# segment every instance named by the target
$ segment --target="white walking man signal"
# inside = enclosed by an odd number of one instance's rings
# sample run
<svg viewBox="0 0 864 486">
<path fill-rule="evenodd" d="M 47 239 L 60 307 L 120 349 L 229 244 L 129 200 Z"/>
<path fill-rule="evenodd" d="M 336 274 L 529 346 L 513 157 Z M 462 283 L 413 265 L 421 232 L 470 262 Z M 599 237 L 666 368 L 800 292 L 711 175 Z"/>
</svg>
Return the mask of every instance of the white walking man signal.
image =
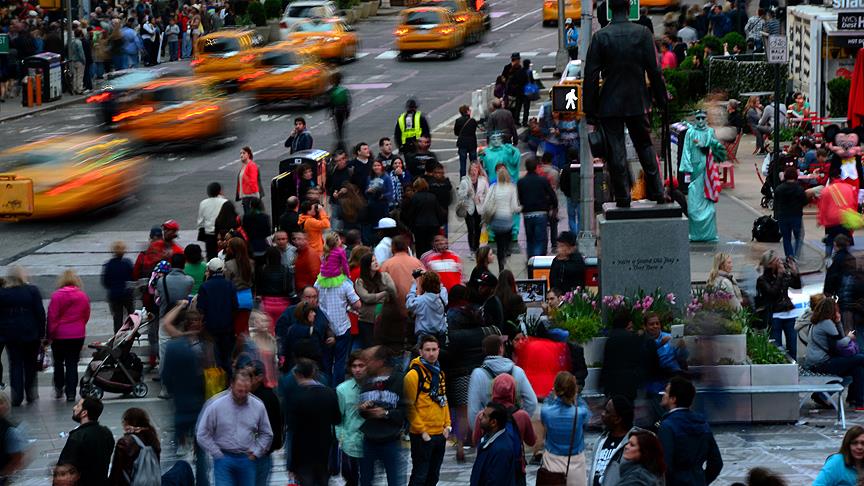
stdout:
<svg viewBox="0 0 864 486">
<path fill-rule="evenodd" d="M 565 108 L 567 110 L 577 110 L 577 100 L 576 89 L 572 89 L 566 94 L 565 99 L 566 103 Z"/>
</svg>

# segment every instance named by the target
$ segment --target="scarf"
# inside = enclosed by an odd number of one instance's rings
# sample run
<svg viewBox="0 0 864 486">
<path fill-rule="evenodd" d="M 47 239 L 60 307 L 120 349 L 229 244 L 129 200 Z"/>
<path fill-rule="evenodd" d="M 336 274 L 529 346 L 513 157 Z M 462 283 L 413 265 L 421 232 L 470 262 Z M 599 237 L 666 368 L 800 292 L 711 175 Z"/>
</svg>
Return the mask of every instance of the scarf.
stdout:
<svg viewBox="0 0 864 486">
<path fill-rule="evenodd" d="M 439 361 L 433 364 L 421 357 L 420 356 L 420 362 L 430 373 L 430 387 L 429 391 L 430 397 L 436 400 L 442 395 L 440 392 L 441 378 L 441 369 Z"/>
</svg>

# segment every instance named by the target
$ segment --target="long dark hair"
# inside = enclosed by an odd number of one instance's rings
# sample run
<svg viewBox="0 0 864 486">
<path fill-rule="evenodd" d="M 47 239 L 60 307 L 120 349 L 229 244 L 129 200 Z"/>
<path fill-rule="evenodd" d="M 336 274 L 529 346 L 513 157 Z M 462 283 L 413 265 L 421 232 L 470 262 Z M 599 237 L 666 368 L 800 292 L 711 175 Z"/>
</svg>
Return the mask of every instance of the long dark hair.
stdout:
<svg viewBox="0 0 864 486">
<path fill-rule="evenodd" d="M 373 253 L 369 253 L 360 258 L 360 278 L 362 279 L 362 283 L 361 283 L 368 292 L 380 292 L 383 285 L 382 279 L 380 271 L 375 272 L 370 268 L 374 257 Z"/>
<path fill-rule="evenodd" d="M 515 277 L 512 271 L 505 269 L 499 274 L 498 281 L 494 294 L 498 297 L 503 305 L 510 301 L 512 297 L 517 295 L 515 291 Z"/>
<path fill-rule="evenodd" d="M 864 433 L 864 427 L 856 425 L 849 428 L 843 439 L 839 453 L 843 456 L 844 462 L 847 467 L 858 469 L 858 465 L 851 452 L 851 443 Z"/>
<path fill-rule="evenodd" d="M 488 270 L 488 266 L 489 256 L 491 253 L 491 247 L 487 246 L 481 246 L 476 252 L 475 265 L 476 267 L 484 270 Z"/>
<path fill-rule="evenodd" d="M 663 477 L 666 471 L 666 466 L 663 455 L 662 446 L 656 435 L 648 431 L 640 430 L 632 433 L 631 437 L 635 437 L 639 447 L 640 455 L 639 463 L 658 478 Z"/>
<path fill-rule="evenodd" d="M 248 254 L 248 251 L 246 243 L 242 238 L 234 237 L 229 240 L 227 248 L 226 255 L 235 261 L 237 265 L 239 276 L 245 281 L 250 281 L 252 278 L 252 264 Z"/>
<path fill-rule="evenodd" d="M 161 447 L 158 434 L 150 421 L 149 416 L 144 409 L 133 407 L 126 410 L 122 417 L 122 422 L 126 425 L 135 429 L 135 433 L 145 445 L 151 446 L 158 457 L 161 451 Z"/>
</svg>

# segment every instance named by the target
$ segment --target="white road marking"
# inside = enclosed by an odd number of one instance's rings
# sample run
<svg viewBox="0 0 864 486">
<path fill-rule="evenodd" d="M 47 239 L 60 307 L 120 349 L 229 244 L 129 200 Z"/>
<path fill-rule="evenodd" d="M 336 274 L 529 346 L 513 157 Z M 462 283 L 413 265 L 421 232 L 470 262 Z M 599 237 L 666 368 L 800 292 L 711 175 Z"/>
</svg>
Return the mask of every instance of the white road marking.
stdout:
<svg viewBox="0 0 864 486">
<path fill-rule="evenodd" d="M 397 52 L 399 51 L 389 50 L 375 56 L 374 60 L 375 59 L 393 59 L 397 57 L 399 53 Z"/>
<path fill-rule="evenodd" d="M 521 56 L 528 57 L 535 57 L 540 53 L 536 52 L 523 52 L 522 51 Z"/>
<path fill-rule="evenodd" d="M 480 53 L 475 56 L 477 58 L 494 58 L 498 56 L 500 54 L 498 53 Z"/>
<path fill-rule="evenodd" d="M 518 17 L 492 29 L 492 32 L 497 32 L 530 15 L 534 15 L 542 10 L 542 8 L 539 8 L 532 11 L 526 13 Z"/>
<path fill-rule="evenodd" d="M 501 12 L 497 11 L 493 11 L 490 16 L 493 19 L 500 18 L 502 17 L 510 14 L 510 12 L 502 11 Z"/>
<path fill-rule="evenodd" d="M 360 52 L 356 54 L 356 58 L 359 59 L 361 59 L 369 55 L 371 53 L 367 52 Z"/>
<path fill-rule="evenodd" d="M 227 116 L 231 116 L 251 109 L 256 107 L 257 105 L 256 103 L 252 103 L 247 106 L 231 112 L 227 114 Z"/>
<path fill-rule="evenodd" d="M 291 114 L 281 114 L 275 115 L 263 114 L 259 114 L 252 117 L 249 121 L 255 121 L 266 122 L 279 121 L 291 117 Z"/>
</svg>

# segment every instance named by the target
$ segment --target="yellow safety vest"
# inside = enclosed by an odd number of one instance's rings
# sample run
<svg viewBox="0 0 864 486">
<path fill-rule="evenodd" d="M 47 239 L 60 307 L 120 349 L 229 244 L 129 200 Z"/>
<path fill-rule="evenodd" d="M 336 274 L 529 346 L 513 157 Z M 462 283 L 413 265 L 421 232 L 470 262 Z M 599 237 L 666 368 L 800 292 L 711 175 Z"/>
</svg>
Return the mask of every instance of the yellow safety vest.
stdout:
<svg viewBox="0 0 864 486">
<path fill-rule="evenodd" d="M 422 132 L 421 127 L 421 111 L 415 111 L 413 118 L 413 127 L 407 130 L 405 122 L 407 113 L 402 113 L 398 119 L 398 123 L 401 134 L 401 144 L 405 144 L 408 139 L 413 138 L 415 139 L 421 136 Z"/>
</svg>

